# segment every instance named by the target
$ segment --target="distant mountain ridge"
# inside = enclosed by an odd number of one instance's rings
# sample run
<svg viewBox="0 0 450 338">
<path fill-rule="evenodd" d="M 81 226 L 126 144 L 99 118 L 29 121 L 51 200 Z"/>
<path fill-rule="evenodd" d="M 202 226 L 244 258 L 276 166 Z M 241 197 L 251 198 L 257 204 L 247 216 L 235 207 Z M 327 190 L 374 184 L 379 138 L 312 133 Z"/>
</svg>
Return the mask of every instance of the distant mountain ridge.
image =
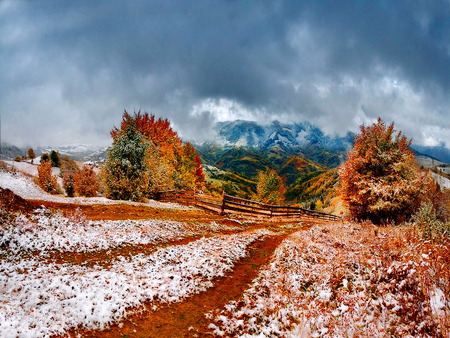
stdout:
<svg viewBox="0 0 450 338">
<path fill-rule="evenodd" d="M 74 145 L 69 145 L 49 147 L 38 147 L 36 154 L 49 153 L 53 150 L 57 151 L 61 156 L 68 155 L 71 159 L 82 162 L 97 161 L 106 159 L 107 153 L 107 147 L 102 147 L 93 145 L 83 144 L 72 144 Z"/>
<path fill-rule="evenodd" d="M 258 148 L 267 149 L 275 147 L 280 147 L 284 149 L 294 149 L 305 148 L 311 146 L 315 146 L 334 151 L 347 151 L 352 147 L 353 143 L 354 135 L 350 133 L 343 137 L 331 137 L 326 135 L 318 128 L 307 122 L 286 124 L 275 120 L 266 125 L 252 121 L 238 120 L 233 121 L 221 122 L 216 124 L 214 128 L 219 138 L 225 145 L 254 147 Z"/>
<path fill-rule="evenodd" d="M 334 168 L 340 165 L 345 159 L 347 153 L 353 145 L 354 134 L 348 133 L 343 137 L 331 137 L 325 134 L 318 128 L 309 123 L 281 123 L 275 120 L 269 124 L 260 124 L 253 121 L 235 120 L 237 121 L 220 122 L 215 125 L 214 129 L 217 136 L 214 142 L 205 142 L 201 144 L 194 144 L 206 163 L 215 165 L 214 161 L 219 161 L 219 157 L 231 157 L 246 158 L 239 153 L 245 152 L 250 153 L 253 158 L 255 153 L 264 158 L 260 162 L 272 161 L 281 156 L 287 161 L 291 156 L 297 156 L 303 159 L 315 162 L 328 168 Z"/>
</svg>

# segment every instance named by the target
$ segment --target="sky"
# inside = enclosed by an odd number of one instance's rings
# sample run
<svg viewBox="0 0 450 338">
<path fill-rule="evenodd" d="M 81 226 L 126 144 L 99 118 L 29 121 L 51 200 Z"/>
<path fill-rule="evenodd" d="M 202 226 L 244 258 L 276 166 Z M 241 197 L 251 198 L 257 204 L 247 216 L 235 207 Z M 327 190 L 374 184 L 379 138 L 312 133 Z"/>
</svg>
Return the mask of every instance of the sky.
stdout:
<svg viewBox="0 0 450 338">
<path fill-rule="evenodd" d="M 196 0 L 129 0 L 0 0 L 0 105 L 2 140 L 18 146 L 61 145 L 83 143 L 98 145 L 111 145 L 110 130 L 119 125 L 124 110 L 147 112 L 170 120 L 173 127 L 184 140 L 203 141 L 213 138 L 212 127 L 216 122 L 238 119 L 251 120 L 267 123 L 273 120 L 284 122 L 310 121 L 329 135 L 341 135 L 373 122 L 380 116 L 387 123 L 394 122 L 396 127 L 417 144 L 450 147 L 450 1 L 370 1 Z"/>
</svg>

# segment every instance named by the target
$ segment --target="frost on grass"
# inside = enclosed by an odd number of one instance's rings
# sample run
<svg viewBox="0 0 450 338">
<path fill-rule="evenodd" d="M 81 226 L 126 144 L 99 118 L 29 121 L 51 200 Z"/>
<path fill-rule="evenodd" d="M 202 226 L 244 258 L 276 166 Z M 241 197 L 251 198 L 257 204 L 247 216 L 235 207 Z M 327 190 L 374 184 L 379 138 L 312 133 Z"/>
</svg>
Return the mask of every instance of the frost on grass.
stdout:
<svg viewBox="0 0 450 338">
<path fill-rule="evenodd" d="M 0 248 L 6 248 L 12 253 L 16 254 L 24 250 L 40 251 L 44 252 L 50 250 L 70 251 L 75 252 L 104 250 L 123 245 L 141 245 L 168 242 L 192 236 L 204 235 L 212 232 L 216 232 L 231 228 L 214 222 L 207 224 L 198 223 L 190 224 L 180 222 L 159 220 L 144 220 L 136 221 L 132 220 L 120 221 L 89 221 L 75 213 L 75 217 L 66 218 L 59 214 L 50 214 L 44 207 L 35 211 L 34 215 L 29 218 L 22 215 L 15 216 L 15 219 L 0 224 Z"/>
<path fill-rule="evenodd" d="M 38 258 L 22 259 L 17 261 L 4 259 L 0 263 L 0 337 L 46 337 L 56 334 L 62 334 L 69 328 L 83 327 L 90 329 L 102 329 L 124 317 L 129 309 L 141 306 L 144 301 L 165 302 L 175 302 L 212 286 L 212 280 L 230 270 L 238 259 L 246 255 L 248 246 L 267 232 L 261 231 L 227 235 L 201 239 L 186 245 L 174 246 L 158 250 L 150 255 L 141 255 L 125 258 L 121 257 L 106 270 L 98 266 L 91 268 L 67 264 L 44 264 Z"/>
<path fill-rule="evenodd" d="M 450 277 L 448 271 L 448 247 L 434 248 L 410 238 L 406 240 L 405 229 L 385 228 L 380 236 L 374 236 L 373 229 L 366 229 L 356 225 L 333 225 L 313 228 L 306 232 L 299 232 L 292 235 L 277 249 L 271 262 L 259 275 L 241 299 L 228 304 L 221 312 L 214 313 L 214 322 L 209 325 L 216 335 L 231 337 L 376 337 L 382 336 L 423 337 L 449 336 L 450 332 L 450 298 Z"/>
</svg>

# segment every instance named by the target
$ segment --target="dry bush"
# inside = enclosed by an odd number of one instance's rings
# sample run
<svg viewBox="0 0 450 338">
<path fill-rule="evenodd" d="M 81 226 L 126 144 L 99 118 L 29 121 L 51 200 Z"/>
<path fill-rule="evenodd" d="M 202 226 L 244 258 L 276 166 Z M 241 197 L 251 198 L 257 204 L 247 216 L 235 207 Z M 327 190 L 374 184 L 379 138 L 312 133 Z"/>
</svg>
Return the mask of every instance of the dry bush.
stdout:
<svg viewBox="0 0 450 338">
<path fill-rule="evenodd" d="M 223 333 L 230 336 L 263 332 L 266 336 L 375 337 L 385 336 L 444 337 L 450 335 L 449 286 L 450 275 L 448 270 L 450 253 L 447 245 L 424 243 L 412 227 L 397 227 L 389 226 L 377 228 L 370 224 L 363 225 L 349 223 L 318 226 L 304 232 L 299 232 L 291 236 L 278 248 L 270 264 L 265 268 L 239 301 L 230 303 L 222 312 L 217 314 L 215 324 L 210 325 L 216 334 Z"/>
</svg>

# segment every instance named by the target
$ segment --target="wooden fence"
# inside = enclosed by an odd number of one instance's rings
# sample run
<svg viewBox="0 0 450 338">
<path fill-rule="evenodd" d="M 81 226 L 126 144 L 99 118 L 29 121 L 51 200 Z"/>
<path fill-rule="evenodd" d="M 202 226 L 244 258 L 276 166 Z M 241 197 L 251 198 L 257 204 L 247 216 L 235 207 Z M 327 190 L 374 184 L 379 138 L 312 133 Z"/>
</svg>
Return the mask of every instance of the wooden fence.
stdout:
<svg viewBox="0 0 450 338">
<path fill-rule="evenodd" d="M 196 194 L 192 191 L 182 191 L 174 190 L 170 191 L 159 192 L 157 196 L 157 200 L 167 202 L 173 202 L 182 204 L 195 206 L 221 214 L 230 213 L 249 214 L 254 216 L 273 217 L 303 217 L 336 221 L 341 220 L 341 217 L 317 211 L 296 207 L 288 206 L 272 205 L 235 197 L 225 194 L 221 197 L 217 197 L 201 194 Z"/>
</svg>

